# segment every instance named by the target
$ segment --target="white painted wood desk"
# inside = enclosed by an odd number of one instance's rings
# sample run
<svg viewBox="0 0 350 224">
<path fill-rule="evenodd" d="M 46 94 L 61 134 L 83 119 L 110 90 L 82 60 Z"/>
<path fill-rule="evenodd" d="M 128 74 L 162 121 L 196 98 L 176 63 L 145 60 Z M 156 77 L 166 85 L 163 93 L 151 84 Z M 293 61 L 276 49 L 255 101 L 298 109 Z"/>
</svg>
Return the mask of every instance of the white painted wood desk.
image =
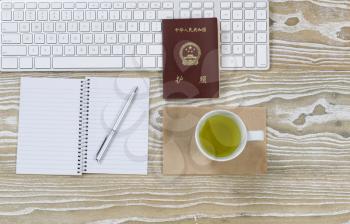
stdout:
<svg viewBox="0 0 350 224">
<path fill-rule="evenodd" d="M 350 1 L 316 0 L 275 0 L 270 2 L 271 42 L 271 70 L 261 72 L 253 71 L 223 72 L 221 78 L 221 99 L 167 102 L 162 99 L 162 86 L 161 73 L 32 73 L 18 74 L 2 73 L 0 79 L 0 223 L 112 223 L 135 222 L 224 223 L 259 223 L 267 224 L 282 223 L 329 224 L 330 223 L 350 223 Z M 81 77 L 86 75 L 107 76 L 143 76 L 151 78 L 150 103 L 149 176 L 87 175 L 80 177 L 32 176 L 15 175 L 16 147 L 19 94 L 19 77 L 24 76 L 69 77 Z M 162 111 L 165 105 L 176 105 L 174 104 L 250 106 L 266 106 L 268 110 L 268 175 L 253 177 L 236 176 L 189 177 L 166 177 L 161 174 L 162 158 Z"/>
</svg>

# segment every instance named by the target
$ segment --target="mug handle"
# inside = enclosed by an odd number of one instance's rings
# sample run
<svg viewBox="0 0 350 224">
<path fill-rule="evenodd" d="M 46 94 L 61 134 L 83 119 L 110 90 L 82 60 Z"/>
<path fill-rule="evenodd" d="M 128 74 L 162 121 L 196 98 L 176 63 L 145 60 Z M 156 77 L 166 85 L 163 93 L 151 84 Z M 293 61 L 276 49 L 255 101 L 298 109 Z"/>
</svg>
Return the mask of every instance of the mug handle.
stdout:
<svg viewBox="0 0 350 224">
<path fill-rule="evenodd" d="M 263 141 L 265 138 L 264 131 L 248 131 L 247 136 L 247 141 Z"/>
</svg>

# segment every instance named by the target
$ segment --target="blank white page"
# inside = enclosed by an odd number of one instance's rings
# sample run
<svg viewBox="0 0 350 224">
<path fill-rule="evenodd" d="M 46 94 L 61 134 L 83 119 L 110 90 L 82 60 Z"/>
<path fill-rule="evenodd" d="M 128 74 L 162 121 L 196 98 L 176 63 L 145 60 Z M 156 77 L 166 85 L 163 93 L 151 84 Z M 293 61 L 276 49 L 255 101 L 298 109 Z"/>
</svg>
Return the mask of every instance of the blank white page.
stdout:
<svg viewBox="0 0 350 224">
<path fill-rule="evenodd" d="M 141 78 L 90 78 L 89 119 L 87 154 L 87 173 L 133 174 L 147 174 L 148 148 L 148 130 L 149 108 L 149 79 Z M 96 154 L 102 143 L 105 137 L 113 126 L 117 118 L 118 114 L 125 102 L 131 90 L 134 86 L 138 86 L 138 92 L 121 125 L 119 130 L 103 159 L 99 164 L 96 160 Z"/>
<path fill-rule="evenodd" d="M 18 136 L 17 159 L 16 174 L 46 174 L 69 175 L 78 175 L 78 142 L 79 136 L 78 132 L 79 124 L 80 94 L 81 80 L 75 79 L 41 78 L 21 78 L 20 99 Z"/>
</svg>

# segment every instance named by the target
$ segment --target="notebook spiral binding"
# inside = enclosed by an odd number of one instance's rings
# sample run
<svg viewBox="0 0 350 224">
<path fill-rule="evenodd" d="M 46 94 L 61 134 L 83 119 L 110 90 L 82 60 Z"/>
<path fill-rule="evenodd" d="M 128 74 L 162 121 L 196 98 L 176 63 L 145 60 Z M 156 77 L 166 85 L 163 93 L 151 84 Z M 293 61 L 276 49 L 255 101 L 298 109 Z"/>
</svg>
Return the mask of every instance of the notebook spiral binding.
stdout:
<svg viewBox="0 0 350 224">
<path fill-rule="evenodd" d="M 79 124 L 78 157 L 78 168 L 77 173 L 80 174 L 86 172 L 87 172 L 87 158 L 88 154 L 87 150 L 88 138 L 89 113 L 89 108 L 90 86 L 90 79 L 86 79 L 82 81 L 81 80 L 80 99 Z"/>
</svg>

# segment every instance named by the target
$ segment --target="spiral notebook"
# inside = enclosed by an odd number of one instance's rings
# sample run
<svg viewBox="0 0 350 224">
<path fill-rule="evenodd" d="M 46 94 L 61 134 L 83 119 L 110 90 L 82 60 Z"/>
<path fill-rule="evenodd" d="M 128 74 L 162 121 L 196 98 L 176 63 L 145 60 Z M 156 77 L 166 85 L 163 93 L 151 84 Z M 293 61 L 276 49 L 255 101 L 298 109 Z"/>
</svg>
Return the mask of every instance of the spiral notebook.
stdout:
<svg viewBox="0 0 350 224">
<path fill-rule="evenodd" d="M 45 174 L 68 175 L 80 175 L 84 173 L 136 174 L 147 174 L 148 148 L 149 80 L 144 78 L 98 78 L 93 77 L 82 79 L 42 78 L 21 78 L 18 136 L 16 174 Z M 104 138 L 113 125 L 119 111 L 124 103 L 131 89 L 137 85 L 138 92 L 126 116 L 103 161 L 99 164 L 95 158 L 97 152 Z"/>
</svg>

